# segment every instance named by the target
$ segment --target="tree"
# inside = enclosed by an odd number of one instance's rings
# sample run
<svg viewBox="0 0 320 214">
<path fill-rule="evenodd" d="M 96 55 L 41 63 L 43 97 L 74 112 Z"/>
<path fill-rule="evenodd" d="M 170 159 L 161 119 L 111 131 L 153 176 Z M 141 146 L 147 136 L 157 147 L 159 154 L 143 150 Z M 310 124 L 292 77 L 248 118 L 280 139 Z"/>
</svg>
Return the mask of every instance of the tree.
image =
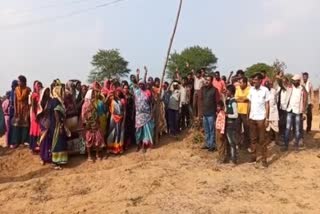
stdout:
<svg viewBox="0 0 320 214">
<path fill-rule="evenodd" d="M 173 78 L 175 74 L 177 69 L 179 70 L 181 76 L 186 76 L 192 69 L 197 70 L 202 68 L 206 68 L 210 71 L 214 70 L 216 68 L 216 64 L 218 60 L 214 54 L 213 54 L 212 50 L 206 47 L 205 48 L 198 46 L 195 46 L 184 49 L 181 53 L 175 52 L 170 55 L 170 56 L 168 64 L 168 70 L 167 74 L 168 78 Z"/>
<path fill-rule="evenodd" d="M 273 74 L 273 67 L 265 63 L 259 63 L 255 64 L 251 66 L 246 69 L 245 74 L 248 77 L 250 77 L 256 73 L 264 71 L 266 72 L 267 76 L 271 77 L 275 76 Z"/>
<path fill-rule="evenodd" d="M 119 50 L 115 49 L 110 49 L 112 50 L 99 50 L 93 57 L 93 59 L 91 63 L 94 68 L 90 73 L 88 79 L 89 82 L 93 82 L 96 81 L 100 82 L 107 78 L 109 79 L 114 78 L 118 78 L 127 76 L 130 71 L 127 67 L 129 63 L 120 55 Z"/>
<path fill-rule="evenodd" d="M 274 75 L 279 73 L 281 72 L 285 73 L 285 71 L 287 68 L 287 66 L 285 62 L 281 61 L 278 59 L 276 59 L 272 66 L 273 68 Z"/>
</svg>

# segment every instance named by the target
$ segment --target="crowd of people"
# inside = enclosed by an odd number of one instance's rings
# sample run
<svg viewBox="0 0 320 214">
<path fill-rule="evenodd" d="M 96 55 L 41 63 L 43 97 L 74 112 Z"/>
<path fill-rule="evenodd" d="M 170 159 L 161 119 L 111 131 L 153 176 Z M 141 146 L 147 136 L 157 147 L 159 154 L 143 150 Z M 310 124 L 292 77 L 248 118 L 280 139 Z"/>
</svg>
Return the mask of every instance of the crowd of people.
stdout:
<svg viewBox="0 0 320 214">
<path fill-rule="evenodd" d="M 267 156 L 267 145 L 272 141 L 279 145 L 283 152 L 288 151 L 291 133 L 294 133 L 295 145 L 296 149 L 303 146 L 303 121 L 306 115 L 307 123 L 306 132 L 311 132 L 313 90 L 308 73 L 298 74 L 289 79 L 281 71 L 274 77 L 267 77 L 266 72 L 262 71 L 248 78 L 241 69 L 235 75 L 231 73 L 228 79 L 217 71 L 210 75 L 203 69 L 196 71 L 191 70 L 187 76 L 182 77 L 177 69 L 171 83 L 165 82 L 162 86 L 159 78 L 147 77 L 147 68 L 142 79 L 139 68 L 136 74 L 130 76 L 130 81 L 115 79 L 106 79 L 103 84 L 95 82 L 90 85 L 83 85 L 79 80 L 71 80 L 64 84 L 58 79 L 54 80 L 50 86 L 46 87 L 39 81 L 34 81 L 32 91 L 27 85 L 27 79 L 22 75 L 12 82 L 11 90 L 6 93 L 6 97 L 2 102 L 3 126 L 0 126 L 0 134 L 5 134 L 6 146 L 14 149 L 21 145 L 27 145 L 33 153 L 40 156 L 42 164 L 53 163 L 55 169 L 59 170 L 63 165 L 68 163 L 68 158 L 70 153 L 69 142 L 75 139 L 83 139 L 88 157 L 88 161 L 100 160 L 105 158 L 105 152 L 117 155 L 124 153 L 131 145 L 137 145 L 137 151 L 145 152 L 154 145 L 156 137 L 164 135 L 178 136 L 180 132 L 191 127 L 197 121 L 201 121 L 201 127 L 196 127 L 204 132 L 205 139 L 202 149 L 218 152 L 218 162 L 222 164 L 230 162 L 237 165 L 239 149 L 243 149 L 251 154 L 251 162 L 257 162 L 257 145 L 260 144 L 262 156 L 261 162 L 264 167 L 268 167 Z"/>
</svg>

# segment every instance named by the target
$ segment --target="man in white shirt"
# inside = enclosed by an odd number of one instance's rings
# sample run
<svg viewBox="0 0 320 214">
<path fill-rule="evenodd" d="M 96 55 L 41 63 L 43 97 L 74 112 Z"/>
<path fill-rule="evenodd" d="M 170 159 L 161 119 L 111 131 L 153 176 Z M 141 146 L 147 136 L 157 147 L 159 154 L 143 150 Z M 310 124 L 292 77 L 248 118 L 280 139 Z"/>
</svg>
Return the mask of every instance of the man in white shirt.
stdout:
<svg viewBox="0 0 320 214">
<path fill-rule="evenodd" d="M 291 85 L 289 79 L 286 77 L 284 77 L 280 83 L 278 88 L 279 92 L 278 94 L 279 96 L 278 100 L 279 118 L 279 133 L 282 141 L 284 139 L 286 127 L 287 111 L 287 104 L 286 97 L 288 89 L 292 86 Z"/>
<path fill-rule="evenodd" d="M 170 95 L 168 107 L 168 118 L 170 134 L 176 137 L 179 131 L 179 115 L 180 105 L 181 93 L 179 89 L 179 83 L 175 81 L 172 84 L 173 88 Z"/>
<path fill-rule="evenodd" d="M 201 89 L 204 85 L 205 81 L 205 79 L 201 76 L 202 74 L 201 70 L 200 70 L 196 72 L 196 75 L 194 79 L 194 87 L 193 104 L 193 113 L 194 117 L 201 117 L 202 115 L 201 111 L 202 107 L 202 101 L 200 98 Z"/>
<path fill-rule="evenodd" d="M 259 143 L 262 148 L 262 163 L 263 167 L 268 167 L 267 160 L 267 141 L 265 138 L 266 127 L 268 127 L 268 122 L 267 118 L 269 118 L 269 91 L 266 87 L 262 86 L 262 81 L 263 77 L 261 73 L 258 73 L 253 76 L 253 82 L 254 86 L 250 90 L 248 97 L 249 101 L 249 124 L 250 128 L 251 148 L 252 155 L 251 162 L 256 162 L 257 158 L 257 144 Z"/>
<path fill-rule="evenodd" d="M 312 117 L 313 101 L 314 93 L 312 84 L 309 78 L 309 74 L 306 72 L 304 73 L 303 74 L 303 84 L 307 93 L 307 126 L 306 131 L 308 134 L 311 130 L 312 124 Z"/>
<path fill-rule="evenodd" d="M 284 142 L 285 144 L 281 151 L 288 151 L 289 141 L 289 139 L 292 127 L 294 126 L 295 136 L 295 146 L 297 150 L 299 146 L 299 142 L 302 138 L 301 127 L 302 115 L 305 110 L 306 102 L 306 93 L 304 89 L 300 84 L 301 78 L 302 77 L 298 74 L 297 74 L 292 77 L 292 81 L 293 87 L 288 89 L 287 92 L 287 121 L 285 135 L 285 140 Z"/>
<path fill-rule="evenodd" d="M 188 79 L 187 78 L 183 78 L 182 80 L 182 84 L 180 87 L 181 96 L 180 103 L 180 111 L 181 109 L 180 118 L 180 128 L 183 130 L 188 127 L 190 127 L 190 107 L 190 103 L 191 89 L 187 83 L 188 83 Z"/>
</svg>

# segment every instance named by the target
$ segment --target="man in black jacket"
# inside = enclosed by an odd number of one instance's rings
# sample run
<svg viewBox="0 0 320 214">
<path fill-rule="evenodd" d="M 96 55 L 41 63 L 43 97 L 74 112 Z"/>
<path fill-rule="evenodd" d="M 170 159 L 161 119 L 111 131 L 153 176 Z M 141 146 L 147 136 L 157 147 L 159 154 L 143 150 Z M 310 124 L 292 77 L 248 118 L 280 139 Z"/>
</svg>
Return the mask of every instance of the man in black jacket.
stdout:
<svg viewBox="0 0 320 214">
<path fill-rule="evenodd" d="M 201 93 L 203 105 L 202 107 L 203 113 L 203 125 L 205 133 L 205 142 L 206 144 L 201 148 L 203 149 L 207 149 L 210 151 L 214 151 L 215 149 L 215 127 L 216 115 L 217 103 L 219 100 L 219 94 L 217 89 L 212 85 L 213 77 L 208 75 L 205 79 L 205 85 L 202 89 Z"/>
</svg>

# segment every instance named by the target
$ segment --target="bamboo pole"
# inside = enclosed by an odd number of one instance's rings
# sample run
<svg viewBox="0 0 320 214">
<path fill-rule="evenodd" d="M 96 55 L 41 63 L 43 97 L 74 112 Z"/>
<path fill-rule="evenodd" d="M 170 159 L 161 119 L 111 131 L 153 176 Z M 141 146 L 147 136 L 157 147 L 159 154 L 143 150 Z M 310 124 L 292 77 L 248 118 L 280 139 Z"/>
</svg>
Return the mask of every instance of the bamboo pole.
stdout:
<svg viewBox="0 0 320 214">
<path fill-rule="evenodd" d="M 162 93 L 162 88 L 164 81 L 166 71 L 168 62 L 170 55 L 172 46 L 176 32 L 180 17 L 180 15 L 182 7 L 183 0 L 180 0 L 179 6 L 178 10 L 174 27 L 172 34 L 167 52 L 166 58 L 162 74 L 160 88 L 160 96 L 157 100 L 156 106 L 157 104 L 157 109 L 159 109 L 161 95 Z M 156 114 L 156 131 L 155 142 L 158 143 L 159 141 L 159 125 L 158 127 L 159 122 L 158 120 L 159 116 L 160 115 Z"/>
</svg>

